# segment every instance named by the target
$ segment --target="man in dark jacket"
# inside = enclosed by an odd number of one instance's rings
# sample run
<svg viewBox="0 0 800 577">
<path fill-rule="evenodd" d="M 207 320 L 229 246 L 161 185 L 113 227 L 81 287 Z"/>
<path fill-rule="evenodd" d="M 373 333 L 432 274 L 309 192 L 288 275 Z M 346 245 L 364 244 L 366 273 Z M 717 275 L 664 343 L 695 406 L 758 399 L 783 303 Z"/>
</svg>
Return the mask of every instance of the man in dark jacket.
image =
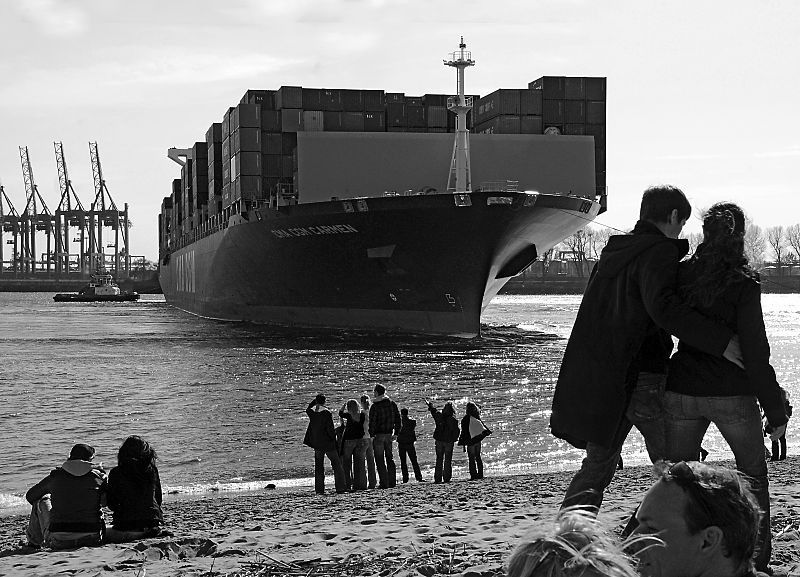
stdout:
<svg viewBox="0 0 800 577">
<path fill-rule="evenodd" d="M 410 460 L 416 480 L 421 483 L 423 479 L 418 462 L 415 448 L 416 434 L 415 435 L 416 420 L 409 417 L 409 413 L 407 407 L 400 410 L 401 416 L 401 427 L 397 439 L 403 483 L 409 482 L 408 460 Z"/>
<path fill-rule="evenodd" d="M 346 493 L 346 484 L 343 466 L 337 448 L 336 436 L 331 413 L 325 406 L 326 398 L 323 394 L 318 394 L 307 407 L 306 412 L 310 420 L 303 443 L 315 450 L 315 490 L 317 494 L 324 494 L 324 458 L 327 457 L 333 469 L 336 493 Z"/>
<path fill-rule="evenodd" d="M 374 387 L 374 396 L 369 415 L 369 433 L 372 438 L 376 464 L 379 480 L 379 488 L 390 488 L 396 486 L 396 467 L 393 458 L 393 442 L 400 430 L 401 424 L 401 417 L 396 403 L 387 396 L 385 387 L 379 384 Z"/>
<path fill-rule="evenodd" d="M 611 237 L 591 275 L 564 355 L 554 396 L 550 425 L 553 434 L 586 451 L 586 457 L 568 489 L 562 506 L 589 505 L 599 509 L 605 488 L 610 484 L 617 466 L 622 446 L 633 425 L 625 410 L 645 408 L 645 414 L 636 424 L 648 439 L 652 459 L 663 457 L 663 422 L 658 415 L 668 359 L 673 345 L 664 330 L 708 353 L 740 361 L 738 345 L 731 331 L 694 311 L 678 298 L 675 290 L 678 261 L 689 252 L 688 241 L 677 239 L 691 212 L 691 206 L 682 191 L 669 185 L 648 188 L 642 198 L 640 218 L 631 234 Z"/>
<path fill-rule="evenodd" d="M 104 526 L 101 508 L 105 503 L 106 475 L 101 465 L 92 463 L 95 451 L 90 445 L 76 444 L 72 449 L 68 459 L 26 493 L 26 499 L 33 507 L 27 531 L 28 545 L 35 547 L 48 546 L 54 549 L 76 548 L 83 546 L 99 545 L 103 536 Z"/>
</svg>

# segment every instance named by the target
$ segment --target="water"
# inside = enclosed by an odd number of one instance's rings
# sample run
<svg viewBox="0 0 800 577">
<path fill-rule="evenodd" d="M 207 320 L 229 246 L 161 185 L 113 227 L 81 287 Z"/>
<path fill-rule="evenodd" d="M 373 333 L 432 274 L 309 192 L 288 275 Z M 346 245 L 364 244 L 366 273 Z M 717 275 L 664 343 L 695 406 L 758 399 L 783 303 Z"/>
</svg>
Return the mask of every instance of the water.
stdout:
<svg viewBox="0 0 800 577">
<path fill-rule="evenodd" d="M 417 419 L 418 453 L 424 476 L 433 478 L 433 423 L 422 399 L 429 396 L 438 405 L 453 399 L 460 415 L 467 400 L 477 400 L 493 433 L 483 444 L 487 474 L 577 469 L 583 453 L 548 435 L 549 407 L 560 361 L 581 296 L 499 296 L 485 312 L 483 338 L 475 340 L 377 338 L 355 334 L 309 337 L 262 327 L 202 320 L 169 307 L 160 295 L 145 295 L 139 303 L 54 303 L 50 293 L 0 293 L 0 515 L 19 512 L 25 504 L 21 495 L 67 455 L 72 444 L 85 441 L 95 446 L 107 469 L 116 463 L 116 451 L 127 435 L 138 434 L 151 441 L 159 453 L 159 467 L 165 490 L 183 493 L 257 489 L 271 482 L 279 486 L 309 485 L 314 463 L 311 450 L 301 444 L 307 421 L 304 409 L 317 392 L 325 392 L 333 409 L 380 384 Z M 778 379 L 796 399 L 800 398 L 800 295 L 765 295 L 762 300 Z M 634 432 L 624 448 L 626 464 L 646 463 L 646 454 L 641 437 Z M 704 443 L 714 457 L 731 457 L 718 433 L 713 430 Z M 455 476 L 466 476 L 466 457 L 460 451 L 455 454 Z M 800 436 L 790 424 L 787 440 L 795 447 Z"/>
</svg>

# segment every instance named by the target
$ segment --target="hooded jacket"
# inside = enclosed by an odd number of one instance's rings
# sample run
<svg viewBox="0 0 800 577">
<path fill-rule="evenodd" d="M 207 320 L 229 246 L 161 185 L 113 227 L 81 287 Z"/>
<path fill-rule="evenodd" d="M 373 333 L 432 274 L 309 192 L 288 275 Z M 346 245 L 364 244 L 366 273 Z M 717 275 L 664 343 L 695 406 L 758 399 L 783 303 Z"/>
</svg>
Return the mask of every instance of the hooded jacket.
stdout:
<svg viewBox="0 0 800 577">
<path fill-rule="evenodd" d="M 316 401 L 312 401 L 307 407 L 306 412 L 310 420 L 303 442 L 307 446 L 326 452 L 337 450 L 337 444 L 335 431 L 332 416 L 329 410 L 323 405 L 316 404 Z"/>
<path fill-rule="evenodd" d="M 27 501 L 33 504 L 46 495 L 50 494 L 51 506 L 49 531 L 54 532 L 93 532 L 102 530 L 104 526 L 101 509 L 105 499 L 106 483 L 105 473 L 101 465 L 86 461 L 74 459 L 66 461 L 28 491 L 25 496 Z"/>
<path fill-rule="evenodd" d="M 688 241 L 668 238 L 653 223 L 638 221 L 631 235 L 617 235 L 611 237 L 592 273 L 581 303 L 563 358 L 554 395 L 550 423 L 552 434 L 584 449 L 588 441 L 609 447 L 628 404 L 630 388 L 626 386 L 631 366 L 647 337 L 656 333 L 656 325 L 710 355 L 722 356 L 734 332 L 708 319 L 685 304 L 676 294 L 678 261 L 688 253 Z"/>
<path fill-rule="evenodd" d="M 788 418 L 783 396 L 773 368 L 770 364 L 770 348 L 766 334 L 761 305 L 760 282 L 742 275 L 740 279 L 726 288 L 709 307 L 697 307 L 701 312 L 723 324 L 738 334 L 745 368 L 740 367 L 721 358 L 712 356 L 681 340 L 677 351 L 670 361 L 666 390 L 687 395 L 705 397 L 756 396 L 771 426 L 777 427 L 786 423 Z M 679 286 L 694 284 L 699 273 L 693 261 L 681 263 L 679 274 Z"/>
<path fill-rule="evenodd" d="M 154 464 L 144 470 L 132 463 L 125 463 L 111 469 L 108 478 L 108 495 L 107 500 L 108 506 L 113 512 L 113 525 L 116 530 L 139 530 L 159 527 L 163 522 L 163 515 L 161 507 L 162 499 L 162 492 L 158 470 Z"/>
</svg>

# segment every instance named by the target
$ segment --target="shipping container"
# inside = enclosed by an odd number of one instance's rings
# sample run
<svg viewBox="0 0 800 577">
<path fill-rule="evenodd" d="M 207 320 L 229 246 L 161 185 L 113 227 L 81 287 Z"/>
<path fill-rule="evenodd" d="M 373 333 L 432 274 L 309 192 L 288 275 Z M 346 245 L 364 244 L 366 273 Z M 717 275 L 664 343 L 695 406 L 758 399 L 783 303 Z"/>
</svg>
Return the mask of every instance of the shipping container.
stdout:
<svg viewBox="0 0 800 577">
<path fill-rule="evenodd" d="M 230 133 L 230 127 L 231 115 L 234 109 L 235 108 L 229 108 L 223 116 L 222 123 L 221 122 L 222 135 L 223 141 Z"/>
<path fill-rule="evenodd" d="M 323 112 L 318 110 L 304 110 L 303 115 L 303 127 L 304 131 L 323 131 L 324 129 Z"/>
<path fill-rule="evenodd" d="M 207 150 L 208 164 L 210 165 L 214 163 L 221 163 L 222 159 L 222 142 L 215 142 L 208 146 Z"/>
<path fill-rule="evenodd" d="M 321 92 L 321 101 L 320 110 L 325 111 L 342 111 L 342 107 L 341 90 L 337 89 L 323 89 Z"/>
<path fill-rule="evenodd" d="M 364 110 L 368 112 L 383 112 L 385 108 L 384 95 L 383 90 L 362 90 L 362 97 L 364 105 Z"/>
<path fill-rule="evenodd" d="M 582 100 L 567 100 L 564 104 L 564 119 L 565 123 L 585 123 L 586 119 L 586 103 Z"/>
<path fill-rule="evenodd" d="M 425 94 L 422 98 L 424 106 L 429 107 L 447 107 L 447 100 L 448 96 L 441 94 Z"/>
<path fill-rule="evenodd" d="M 445 127 L 428 127 L 427 130 L 428 133 L 447 133 L 448 129 Z"/>
<path fill-rule="evenodd" d="M 239 104 L 232 115 L 233 123 L 231 129 L 231 133 L 241 128 L 256 128 L 260 129 L 261 125 L 261 110 L 257 104 Z"/>
<path fill-rule="evenodd" d="M 280 177 L 282 172 L 282 155 L 276 155 L 271 154 L 267 155 L 262 155 L 262 176 L 267 177 Z"/>
<path fill-rule="evenodd" d="M 222 175 L 222 171 L 223 163 L 220 161 L 218 161 L 208 165 L 208 180 L 211 181 L 213 180 L 217 182 L 221 188 L 223 178 Z M 215 194 L 219 194 L 218 190 Z"/>
<path fill-rule="evenodd" d="M 281 154 L 287 155 L 292 154 L 296 152 L 297 144 L 297 133 L 285 133 L 280 136 L 282 136 L 282 147 Z"/>
<path fill-rule="evenodd" d="M 364 112 L 364 105 L 362 92 L 361 90 L 341 89 L 341 99 L 342 107 L 345 112 Z"/>
<path fill-rule="evenodd" d="M 395 101 L 387 102 L 386 111 L 386 122 L 387 128 L 398 128 L 407 126 L 406 107 L 404 103 L 400 103 Z"/>
<path fill-rule="evenodd" d="M 287 109 L 301 109 L 303 106 L 303 99 L 302 88 L 297 86 L 282 86 L 275 94 L 275 108 L 280 110 Z"/>
<path fill-rule="evenodd" d="M 262 145 L 261 152 L 264 154 L 282 154 L 282 133 L 262 133 Z"/>
<path fill-rule="evenodd" d="M 367 111 L 364 116 L 364 130 L 368 132 L 381 132 L 385 131 L 385 113 L 382 111 L 378 112 L 372 111 Z"/>
<path fill-rule="evenodd" d="M 207 165 L 208 150 L 206 142 L 196 142 L 192 148 L 192 158 L 195 162 L 199 161 L 204 167 Z"/>
<path fill-rule="evenodd" d="M 599 172 L 604 172 L 606 169 L 606 155 L 605 148 L 595 147 L 595 170 Z"/>
<path fill-rule="evenodd" d="M 292 177 L 294 171 L 294 163 L 292 155 L 281 155 L 281 177 Z"/>
<path fill-rule="evenodd" d="M 606 99 L 606 77 L 586 77 L 586 100 L 605 101 Z"/>
<path fill-rule="evenodd" d="M 476 104 L 477 108 L 476 119 L 477 124 L 482 123 L 496 116 L 503 115 L 520 115 L 520 90 L 516 89 L 500 89 L 478 100 Z"/>
<path fill-rule="evenodd" d="M 222 123 L 213 123 L 209 128 L 206 133 L 206 143 L 208 147 L 214 143 L 222 143 Z"/>
<path fill-rule="evenodd" d="M 422 105 L 410 104 L 406 104 L 405 108 L 406 118 L 406 123 L 409 128 L 427 128 L 427 125 L 425 117 L 425 110 Z"/>
<path fill-rule="evenodd" d="M 261 132 L 259 128 L 248 128 L 242 127 L 235 131 L 232 136 L 232 154 L 236 154 L 240 152 L 261 152 Z"/>
<path fill-rule="evenodd" d="M 230 184 L 231 180 L 231 163 L 229 160 L 223 162 L 222 167 L 222 180 L 223 186 Z"/>
<path fill-rule="evenodd" d="M 264 132 L 275 132 L 280 133 L 282 129 L 281 112 L 280 110 L 262 110 L 261 117 L 261 130 Z"/>
<path fill-rule="evenodd" d="M 595 183 L 596 187 L 603 188 L 607 187 L 606 175 L 606 171 L 596 171 L 595 176 Z"/>
<path fill-rule="evenodd" d="M 595 143 L 595 147 L 605 148 L 606 144 L 606 126 L 603 124 L 589 124 L 585 126 L 585 134 L 588 135 L 594 136 Z"/>
<path fill-rule="evenodd" d="M 221 195 L 222 191 L 222 183 L 221 179 L 212 179 L 210 178 L 208 182 L 208 190 L 210 199 L 215 196 Z"/>
<path fill-rule="evenodd" d="M 585 78 L 581 77 L 565 77 L 565 86 L 564 90 L 566 100 L 584 100 L 586 97 Z"/>
<path fill-rule="evenodd" d="M 519 134 L 521 129 L 521 121 L 519 115 L 501 115 L 475 125 L 475 132 L 486 134 Z"/>
<path fill-rule="evenodd" d="M 563 129 L 563 135 L 585 135 L 585 131 L 586 125 L 582 123 L 565 123 Z"/>
<path fill-rule="evenodd" d="M 342 122 L 342 113 L 339 111 L 329 111 L 325 110 L 327 111 L 323 111 L 323 123 L 324 131 L 342 131 L 343 127 Z"/>
<path fill-rule="evenodd" d="M 586 118 L 586 122 L 589 124 L 605 124 L 606 118 L 605 101 L 587 101 Z"/>
<path fill-rule="evenodd" d="M 259 176 L 241 176 L 234 181 L 231 186 L 231 203 L 240 200 L 253 200 L 263 198 L 262 178 Z"/>
<path fill-rule="evenodd" d="M 226 209 L 230 206 L 231 202 L 231 192 L 230 194 L 231 185 L 228 183 L 223 186 L 222 199 L 222 209 Z"/>
<path fill-rule="evenodd" d="M 545 76 L 531 82 L 528 86 L 529 89 L 541 90 L 543 94 L 543 99 L 565 99 L 565 77 L 561 76 Z"/>
<path fill-rule="evenodd" d="M 275 90 L 248 90 L 243 96 L 239 104 L 257 104 L 262 111 L 267 110 L 275 110 Z"/>
<path fill-rule="evenodd" d="M 408 106 L 423 106 L 423 98 L 421 97 L 416 97 L 406 96 L 405 99 L 405 104 Z"/>
<path fill-rule="evenodd" d="M 429 128 L 438 127 L 446 128 L 447 126 L 448 109 L 444 106 L 435 105 L 425 106 L 426 123 Z"/>
<path fill-rule="evenodd" d="M 552 124 L 561 124 L 564 122 L 565 114 L 565 100 L 554 100 L 545 98 L 543 101 L 543 114 L 542 112 L 543 120 L 545 125 Z"/>
<path fill-rule="evenodd" d="M 231 155 L 231 138 L 225 138 L 221 145 L 221 153 L 223 162 L 229 160 Z"/>
<path fill-rule="evenodd" d="M 297 132 L 303 130 L 303 110 L 299 109 L 281 109 L 281 118 L 282 132 Z"/>
<path fill-rule="evenodd" d="M 405 104 L 405 93 L 385 93 L 385 100 L 387 105 L 390 103 L 401 104 Z"/>
<path fill-rule="evenodd" d="M 520 134 L 542 134 L 543 130 L 543 120 L 541 116 L 527 115 L 520 117 Z"/>
<path fill-rule="evenodd" d="M 541 116 L 543 112 L 542 105 L 542 90 L 522 89 L 524 90 L 520 90 L 520 115 L 525 116 L 530 115 Z"/>
<path fill-rule="evenodd" d="M 363 132 L 365 127 L 365 121 L 364 112 L 342 112 L 342 130 L 349 132 Z M 285 173 L 284 176 L 288 176 Z"/>
<path fill-rule="evenodd" d="M 262 177 L 262 190 L 265 198 L 269 198 L 277 193 L 278 185 L 280 181 L 280 177 Z"/>
<path fill-rule="evenodd" d="M 232 156 L 231 161 L 231 177 L 234 181 L 241 176 L 259 176 L 261 173 L 261 158 L 262 156 L 260 152 L 241 152 Z"/>
<path fill-rule="evenodd" d="M 322 101 L 321 96 L 322 90 L 313 88 L 302 88 L 302 109 L 307 110 L 321 110 L 321 103 Z"/>
</svg>

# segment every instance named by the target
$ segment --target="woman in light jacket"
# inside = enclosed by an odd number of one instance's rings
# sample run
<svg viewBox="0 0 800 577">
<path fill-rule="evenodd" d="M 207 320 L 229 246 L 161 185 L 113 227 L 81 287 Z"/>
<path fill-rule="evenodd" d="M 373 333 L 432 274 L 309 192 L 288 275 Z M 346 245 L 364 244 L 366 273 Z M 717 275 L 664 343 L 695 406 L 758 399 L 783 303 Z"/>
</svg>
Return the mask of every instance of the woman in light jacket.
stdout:
<svg viewBox="0 0 800 577">
<path fill-rule="evenodd" d="M 468 402 L 466 406 L 466 412 L 461 421 L 461 431 L 458 442 L 458 446 L 464 446 L 468 456 L 469 464 L 470 480 L 483 479 L 483 464 L 481 456 L 481 440 L 491 432 L 484 424 L 481 419 L 479 407 L 474 403 Z"/>
</svg>

